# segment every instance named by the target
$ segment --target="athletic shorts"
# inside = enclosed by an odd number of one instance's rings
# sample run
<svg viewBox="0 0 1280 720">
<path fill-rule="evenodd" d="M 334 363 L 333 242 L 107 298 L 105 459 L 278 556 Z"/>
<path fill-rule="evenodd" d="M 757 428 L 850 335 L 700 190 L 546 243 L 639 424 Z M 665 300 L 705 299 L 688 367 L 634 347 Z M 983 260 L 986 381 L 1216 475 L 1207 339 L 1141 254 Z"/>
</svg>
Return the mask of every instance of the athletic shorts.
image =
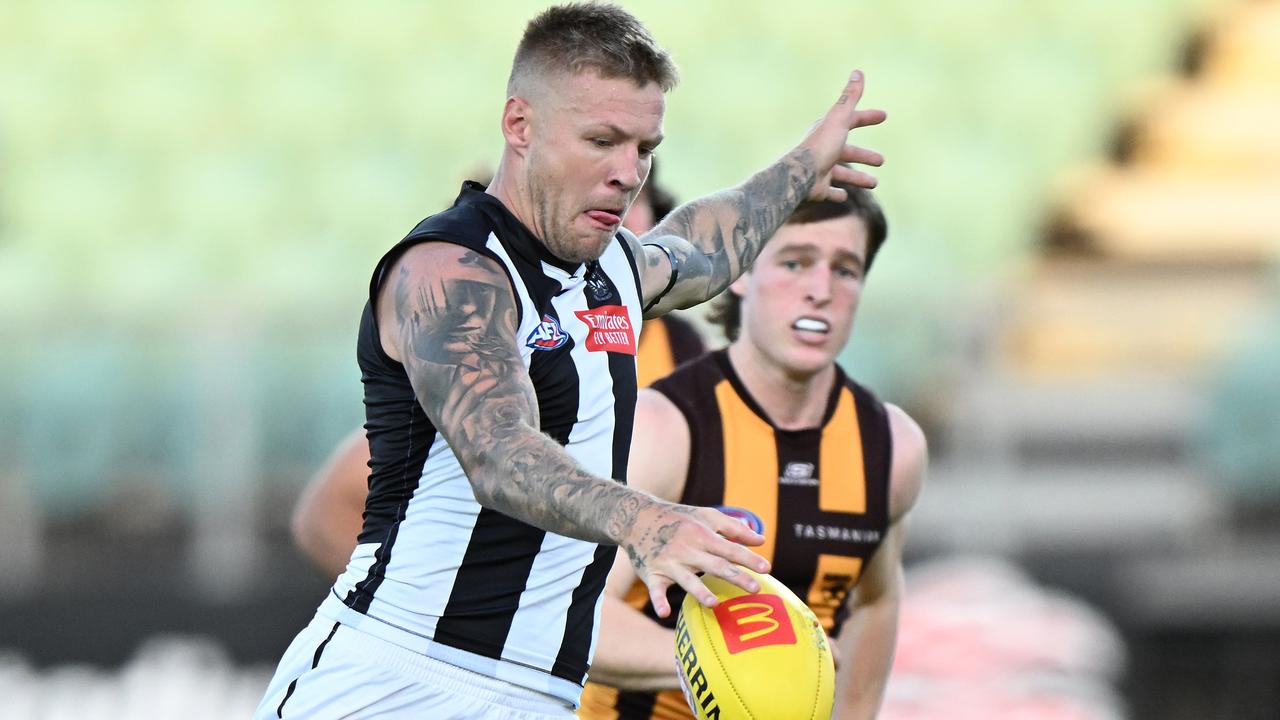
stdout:
<svg viewBox="0 0 1280 720">
<path fill-rule="evenodd" d="M 459 720 L 572 720 L 575 711 L 558 698 L 432 659 L 317 615 L 288 647 L 254 716 L 255 720 L 290 718 L 313 720 L 348 718 Z"/>
</svg>

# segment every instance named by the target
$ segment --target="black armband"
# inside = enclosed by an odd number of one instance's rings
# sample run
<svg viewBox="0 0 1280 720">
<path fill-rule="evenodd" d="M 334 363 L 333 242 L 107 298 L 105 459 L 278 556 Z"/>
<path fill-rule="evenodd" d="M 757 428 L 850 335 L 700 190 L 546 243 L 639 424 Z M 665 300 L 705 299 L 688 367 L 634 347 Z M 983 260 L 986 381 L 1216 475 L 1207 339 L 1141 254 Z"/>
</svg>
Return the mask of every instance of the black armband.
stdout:
<svg viewBox="0 0 1280 720">
<path fill-rule="evenodd" d="M 656 243 L 643 244 L 643 247 L 657 247 L 665 253 L 671 266 L 671 272 L 669 281 L 665 288 L 650 302 L 643 308 L 642 312 L 646 313 L 664 298 L 671 290 L 677 282 L 679 275 L 679 263 L 676 257 L 670 249 L 663 245 Z"/>
</svg>

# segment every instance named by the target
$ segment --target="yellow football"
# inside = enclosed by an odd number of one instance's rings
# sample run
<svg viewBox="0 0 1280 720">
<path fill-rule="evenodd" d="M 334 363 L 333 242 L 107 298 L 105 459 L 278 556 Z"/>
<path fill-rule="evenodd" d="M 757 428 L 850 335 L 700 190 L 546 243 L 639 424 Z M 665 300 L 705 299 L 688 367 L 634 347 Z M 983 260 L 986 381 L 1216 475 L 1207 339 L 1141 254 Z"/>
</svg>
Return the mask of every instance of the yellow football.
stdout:
<svg viewBox="0 0 1280 720">
<path fill-rule="evenodd" d="M 811 610 L 783 584 L 771 576 L 752 573 L 762 587 L 758 593 L 749 593 L 714 576 L 703 576 L 703 582 L 720 598 L 716 608 L 703 608 L 692 595 L 686 595 L 677 620 L 675 658 L 686 699 L 699 720 L 829 720 L 834 700 L 834 668 L 828 638 Z"/>
</svg>

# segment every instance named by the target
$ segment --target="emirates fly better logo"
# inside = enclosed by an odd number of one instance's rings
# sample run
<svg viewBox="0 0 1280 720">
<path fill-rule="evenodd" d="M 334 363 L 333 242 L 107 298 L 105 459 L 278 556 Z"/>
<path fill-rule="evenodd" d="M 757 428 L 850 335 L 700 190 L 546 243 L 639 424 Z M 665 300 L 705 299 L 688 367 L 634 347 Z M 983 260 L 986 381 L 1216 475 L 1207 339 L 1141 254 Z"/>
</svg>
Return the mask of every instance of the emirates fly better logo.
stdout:
<svg viewBox="0 0 1280 720">
<path fill-rule="evenodd" d="M 628 311 L 625 307 L 617 305 L 606 305 L 584 310 L 579 310 L 574 313 L 588 327 L 588 334 L 585 340 L 586 350 L 593 352 L 607 351 L 636 355 L 637 351 L 635 334 Z"/>
<path fill-rule="evenodd" d="M 760 647 L 776 645 L 790 645 L 796 643 L 796 634 L 789 615 L 780 597 L 766 594 L 747 594 L 723 601 L 714 608 L 714 613 L 723 635 L 728 653 L 733 654 Z"/>
</svg>

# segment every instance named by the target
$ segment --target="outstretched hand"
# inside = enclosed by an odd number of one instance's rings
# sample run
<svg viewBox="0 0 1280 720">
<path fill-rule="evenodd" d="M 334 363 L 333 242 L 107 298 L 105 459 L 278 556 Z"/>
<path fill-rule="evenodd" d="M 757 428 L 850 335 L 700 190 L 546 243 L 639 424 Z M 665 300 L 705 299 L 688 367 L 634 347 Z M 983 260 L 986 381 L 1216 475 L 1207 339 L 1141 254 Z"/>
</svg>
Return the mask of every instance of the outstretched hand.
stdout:
<svg viewBox="0 0 1280 720">
<path fill-rule="evenodd" d="M 655 612 L 660 617 L 667 617 L 673 611 L 667 599 L 667 589 L 676 583 L 706 607 L 716 606 L 718 597 L 701 581 L 699 574 L 706 573 L 719 577 L 749 592 L 757 592 L 760 586 L 749 574 L 741 571 L 739 565 L 763 573 L 770 572 L 769 562 L 747 549 L 744 545 L 761 545 L 765 539 L 739 521 L 711 508 L 698 508 L 662 502 L 642 510 L 627 540 L 623 543 L 638 576 L 647 586 Z"/>
<path fill-rule="evenodd" d="M 883 110 L 857 108 L 866 83 L 862 71 L 854 70 L 839 98 L 822 119 L 813 126 L 799 146 L 811 152 L 818 178 L 809 195 L 809 201 L 843 201 L 847 195 L 846 191 L 831 185 L 835 181 L 866 188 L 875 188 L 877 179 L 869 173 L 849 167 L 849 162 L 879 168 L 885 159 L 876 151 L 848 144 L 848 134 L 856 128 L 880 124 L 887 116 Z"/>
</svg>

